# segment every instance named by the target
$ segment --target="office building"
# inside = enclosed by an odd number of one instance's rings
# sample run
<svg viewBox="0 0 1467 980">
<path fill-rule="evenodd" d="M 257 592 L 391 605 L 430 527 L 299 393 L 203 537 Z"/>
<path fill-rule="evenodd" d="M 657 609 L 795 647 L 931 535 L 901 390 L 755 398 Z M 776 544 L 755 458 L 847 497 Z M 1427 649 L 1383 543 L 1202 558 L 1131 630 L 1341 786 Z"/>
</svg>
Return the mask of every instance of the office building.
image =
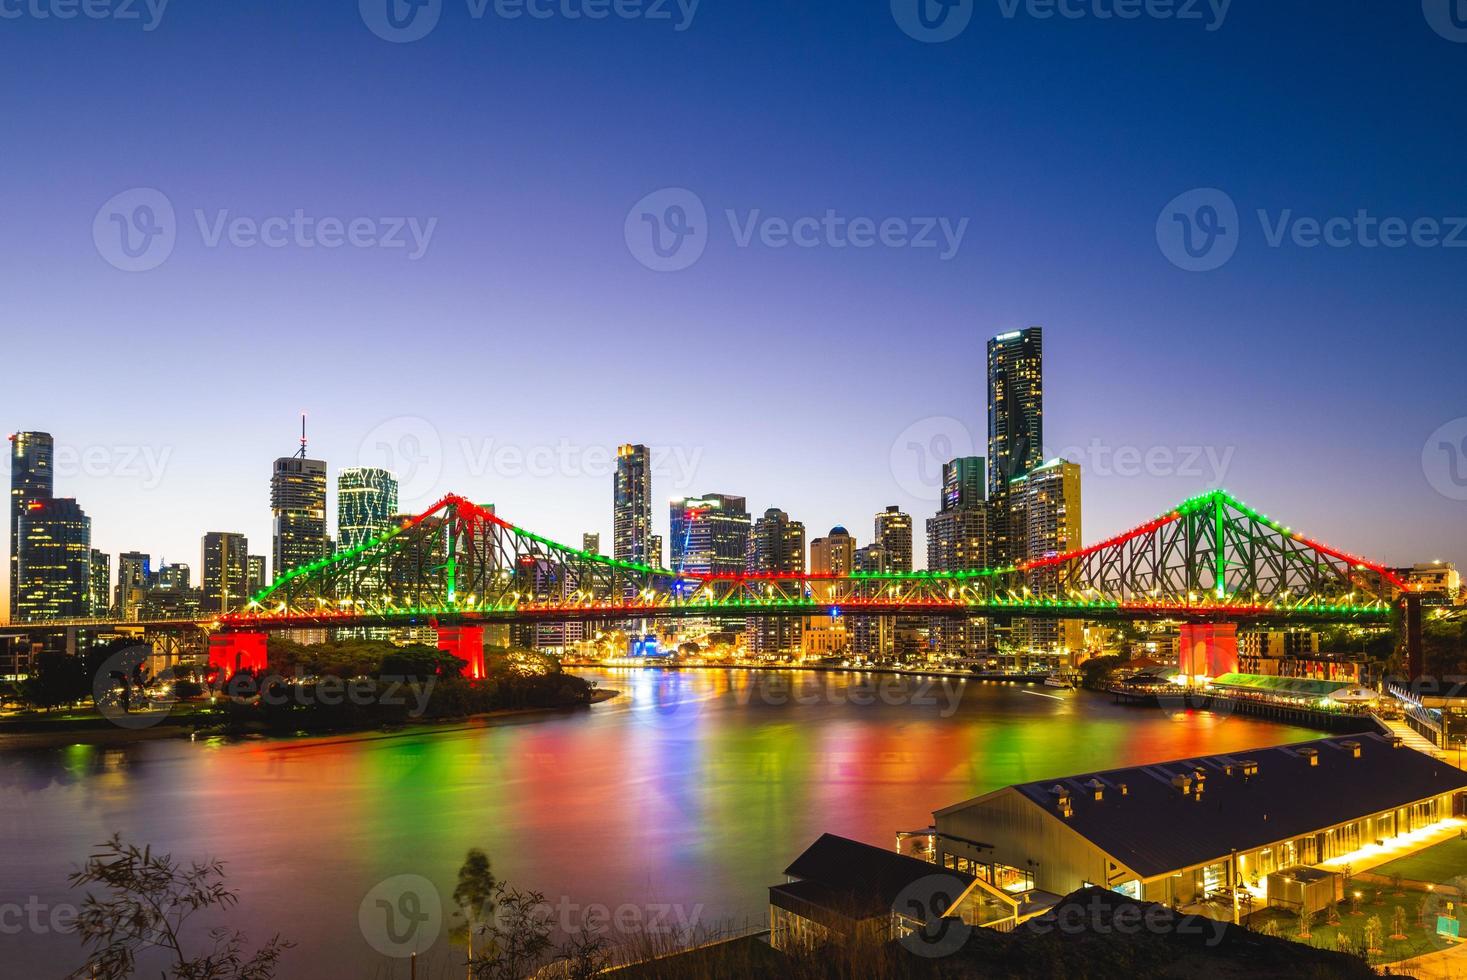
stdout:
<svg viewBox="0 0 1467 980">
<path fill-rule="evenodd" d="M 35 621 L 68 618 L 88 618 L 91 613 L 92 566 L 91 522 L 73 498 L 29 499 L 18 521 L 17 598 L 12 617 L 17 621 Z"/>
<path fill-rule="evenodd" d="M 989 504 L 990 558 L 996 564 L 1006 564 L 1018 554 L 1019 543 L 1011 543 L 1012 528 L 1008 519 L 1010 484 L 1043 462 L 1042 329 L 1038 326 L 1002 334 L 990 340 L 987 347 L 988 399 L 987 479 Z"/>
<path fill-rule="evenodd" d="M 644 445 L 622 445 L 618 450 L 616 469 L 614 474 L 613 557 L 618 560 L 641 564 L 658 564 L 652 557 L 651 472 L 650 450 Z"/>
<path fill-rule="evenodd" d="M 847 576 L 855 569 L 856 550 L 855 541 L 844 526 L 836 525 L 826 536 L 813 539 L 809 547 L 809 571 L 812 576 L 832 575 Z M 806 658 L 816 659 L 843 655 L 848 651 L 850 643 L 846 617 L 833 613 L 826 615 L 808 617 L 804 622 L 801 640 L 802 650 Z M 846 587 L 816 578 L 811 583 L 812 596 L 819 602 L 828 603 L 843 597 Z"/>
<path fill-rule="evenodd" d="M 54 444 L 51 434 L 43 432 L 18 432 L 9 437 L 11 453 L 10 544 L 10 583 L 9 608 L 13 617 L 17 618 L 19 587 L 18 565 L 21 552 L 20 520 L 31 501 L 48 500 L 54 496 Z"/>
<path fill-rule="evenodd" d="M 220 613 L 233 611 L 242 608 L 254 594 L 250 589 L 250 574 L 247 538 L 242 534 L 227 532 L 208 532 L 203 536 L 201 550 L 201 564 L 202 574 L 200 608 L 204 613 Z"/>
<path fill-rule="evenodd" d="M 894 572 L 911 572 L 913 568 L 913 526 L 911 516 L 901 511 L 897 505 L 891 505 L 875 517 L 874 542 L 884 549 L 889 567 L 883 570 Z"/>
<path fill-rule="evenodd" d="M 120 619 L 124 621 L 132 621 L 138 618 L 144 597 L 151 583 L 152 576 L 150 555 L 138 552 L 123 552 L 118 557 L 115 608 Z"/>
<path fill-rule="evenodd" d="M 983 507 L 986 502 L 986 488 L 985 481 L 986 463 L 984 457 L 959 457 L 943 464 L 942 496 L 939 509 L 944 512 Z"/>
<path fill-rule="evenodd" d="M 587 555 L 600 556 L 600 533 L 587 532 L 582 534 L 582 549 Z"/>
<path fill-rule="evenodd" d="M 275 578 L 290 570 L 326 557 L 330 547 L 327 529 L 327 466 L 325 461 L 295 456 L 279 458 L 275 461 L 271 479 L 272 537 L 272 571 Z"/>
<path fill-rule="evenodd" d="M 247 571 L 248 593 L 251 598 L 255 597 L 270 584 L 267 578 L 267 561 L 264 555 L 247 555 Z"/>
<path fill-rule="evenodd" d="M 1441 561 L 1419 563 L 1404 571 L 1403 578 L 1421 594 L 1424 606 L 1449 606 L 1462 604 L 1464 600 L 1461 577 L 1454 563 Z"/>
<path fill-rule="evenodd" d="M 972 571 L 988 568 L 989 514 L 982 490 L 982 458 L 955 459 L 944 466 L 944 494 L 940 511 L 926 522 L 928 570 L 936 572 Z M 986 654 L 989 646 L 987 620 L 977 617 L 964 618 L 936 617 L 928 624 L 935 653 L 945 657 L 974 658 Z M 976 479 L 979 490 L 975 494 L 972 488 Z"/>
<path fill-rule="evenodd" d="M 1013 528 L 1016 542 L 1022 539 L 1023 547 L 1018 557 L 1031 560 L 1067 553 L 1082 548 L 1081 511 L 1081 473 L 1079 465 L 1057 458 L 1038 467 L 1026 476 L 1010 482 L 1010 496 L 1013 501 Z M 1083 621 L 1077 620 L 1015 619 L 1012 636 L 1013 644 L 1021 656 L 1039 657 L 1050 667 L 1073 666 L 1084 650 Z M 1058 571 L 1054 567 L 1029 571 L 1027 584 L 1030 590 L 1041 596 L 1055 595 L 1058 589 Z"/>
<path fill-rule="evenodd" d="M 805 568 L 805 529 L 801 522 L 790 520 L 788 513 L 771 507 L 753 525 L 749 543 L 747 569 L 750 573 L 761 575 L 803 575 Z M 748 623 L 750 651 L 765 656 L 791 656 L 801 649 L 801 618 L 792 616 L 779 617 L 754 617 Z M 799 599 L 804 597 L 799 585 L 785 586 L 784 598 Z"/>
<path fill-rule="evenodd" d="M 708 494 L 700 497 L 675 498 L 670 502 L 671 568 L 676 571 L 698 574 L 732 574 L 745 570 L 749 548 L 751 521 L 747 511 L 745 498 L 723 494 Z"/>
<path fill-rule="evenodd" d="M 112 599 L 111 580 L 111 556 L 95 548 L 90 551 L 89 600 L 89 615 L 94 618 L 103 618 L 109 613 Z"/>
<path fill-rule="evenodd" d="M 337 549 L 343 551 L 357 548 L 375 539 L 392 527 L 392 519 L 398 508 L 398 482 L 388 470 L 378 468 L 355 467 L 344 469 L 337 476 Z"/>
</svg>

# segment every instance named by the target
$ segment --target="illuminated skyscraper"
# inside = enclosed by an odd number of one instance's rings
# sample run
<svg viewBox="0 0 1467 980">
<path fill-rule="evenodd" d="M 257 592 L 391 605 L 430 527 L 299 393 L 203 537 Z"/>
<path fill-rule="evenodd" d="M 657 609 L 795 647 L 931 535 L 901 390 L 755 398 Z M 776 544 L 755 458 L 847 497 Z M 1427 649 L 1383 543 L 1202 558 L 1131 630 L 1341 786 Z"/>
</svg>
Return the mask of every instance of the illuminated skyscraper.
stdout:
<svg viewBox="0 0 1467 980">
<path fill-rule="evenodd" d="M 337 544 L 339 550 L 350 550 L 378 537 L 392 526 L 392 519 L 398 508 L 398 483 L 392 474 L 386 469 L 356 467 L 344 469 L 339 473 L 337 483 L 338 527 Z"/>
<path fill-rule="evenodd" d="M 943 464 L 943 486 L 940 510 L 944 512 L 983 506 L 986 500 L 985 477 L 985 460 L 981 457 L 959 457 Z"/>
<path fill-rule="evenodd" d="M 137 620 L 144 597 L 151 583 L 152 576 L 150 555 L 137 552 L 125 552 L 118 555 L 118 569 L 115 606 L 118 616 L 125 621 Z"/>
<path fill-rule="evenodd" d="M 271 480 L 271 503 L 273 518 L 272 543 L 272 573 L 277 578 L 288 570 L 325 558 L 329 547 L 326 516 L 327 468 L 325 461 L 296 456 L 276 459 Z"/>
<path fill-rule="evenodd" d="M 1005 564 L 1021 554 L 1023 543 L 1014 541 L 1009 518 L 1009 487 L 1012 481 L 1024 476 L 1043 461 L 1043 437 L 1042 328 L 1037 326 L 996 336 L 988 342 L 988 439 L 987 474 L 989 506 L 990 558 L 995 564 Z"/>
<path fill-rule="evenodd" d="M 91 615 L 91 523 L 73 498 L 53 498 L 28 500 L 18 520 L 19 560 L 16 564 L 18 587 L 13 619 L 17 621 L 34 621 L 64 618 L 85 618 Z"/>
<path fill-rule="evenodd" d="M 588 554 L 593 555 L 600 555 L 600 537 L 599 533 L 587 532 L 582 534 L 582 550 Z"/>
<path fill-rule="evenodd" d="M 1081 472 L 1078 464 L 1059 459 L 1041 465 L 1012 485 L 1011 492 L 1015 500 L 1015 535 L 1022 526 L 1024 538 L 1021 558 L 1036 559 L 1064 553 L 1082 548 L 1081 509 Z M 1049 620 L 1015 619 L 1012 642 L 1020 652 L 1044 656 L 1052 666 L 1073 665 L 1074 658 L 1083 651 L 1083 622 L 1079 620 Z M 1057 569 L 1049 568 L 1028 572 L 1028 587 L 1039 595 L 1052 595 L 1057 587 Z"/>
<path fill-rule="evenodd" d="M 52 436 L 44 432 L 18 432 L 9 437 L 11 449 L 10 556 L 10 585 L 9 606 L 12 616 L 16 616 L 19 589 L 18 566 L 21 549 L 20 520 L 29 503 L 36 500 L 47 500 L 54 496 L 54 446 Z"/>
<path fill-rule="evenodd" d="M 111 583 L 111 557 L 100 550 L 92 549 L 90 559 L 89 602 L 89 614 L 94 618 L 103 618 L 109 613 L 112 598 Z"/>
<path fill-rule="evenodd" d="M 944 491 L 939 512 L 926 522 L 927 542 L 927 568 L 931 571 L 959 571 L 983 569 L 988 566 L 988 516 L 983 481 L 984 459 L 976 457 L 955 459 L 943 465 Z M 972 657 L 986 652 L 988 644 L 986 619 L 937 617 L 928 626 L 937 653 L 947 656 Z"/>
<path fill-rule="evenodd" d="M 264 555 L 247 555 L 247 570 L 248 592 L 250 597 L 254 597 L 268 585 L 267 576 L 267 561 Z"/>
<path fill-rule="evenodd" d="M 801 522 L 791 520 L 786 512 L 771 507 L 754 523 L 749 541 L 747 570 L 756 574 L 803 574 L 805 569 L 805 529 Z M 796 617 L 757 617 L 749 621 L 750 650 L 762 654 L 794 654 L 801 647 L 801 620 Z"/>
<path fill-rule="evenodd" d="M 913 568 L 913 528 L 911 516 L 901 511 L 898 506 L 892 505 L 876 515 L 874 543 L 880 545 L 885 552 L 887 567 L 883 571 L 900 572 L 911 572 Z"/>
<path fill-rule="evenodd" d="M 809 570 L 811 575 L 833 575 L 848 576 L 855 568 L 856 551 L 855 540 L 843 526 L 836 525 L 825 537 L 812 539 L 809 548 Z M 846 617 L 836 615 L 810 616 L 805 620 L 801 643 L 805 656 L 811 658 L 827 657 L 845 653 L 849 645 Z M 841 597 L 841 590 L 835 583 L 817 581 L 810 583 L 813 596 L 818 602 L 828 602 Z"/>
<path fill-rule="evenodd" d="M 651 558 L 652 535 L 650 451 L 644 445 L 623 445 L 619 448 L 614 481 L 614 504 L 613 557 L 621 561 L 656 564 Z"/>
<path fill-rule="evenodd" d="M 240 609 L 253 595 L 250 589 L 248 543 L 245 535 L 227 532 L 208 532 L 203 536 L 201 561 L 202 579 L 201 611 L 206 612 L 226 612 Z"/>
<path fill-rule="evenodd" d="M 708 494 L 701 497 L 675 498 L 670 502 L 671 566 L 672 570 L 703 574 L 737 573 L 744 570 L 747 564 L 751 523 L 744 498 L 722 494 Z"/>
</svg>

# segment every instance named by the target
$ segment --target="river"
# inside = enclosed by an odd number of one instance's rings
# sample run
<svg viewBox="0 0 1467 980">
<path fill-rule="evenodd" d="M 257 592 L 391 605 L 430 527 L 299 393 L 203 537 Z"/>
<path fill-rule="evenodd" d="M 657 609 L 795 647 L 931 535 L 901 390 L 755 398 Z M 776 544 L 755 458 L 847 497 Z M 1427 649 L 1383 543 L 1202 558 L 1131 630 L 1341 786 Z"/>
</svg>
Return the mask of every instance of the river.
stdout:
<svg viewBox="0 0 1467 980">
<path fill-rule="evenodd" d="M 80 902 L 65 876 L 114 831 L 185 859 L 221 858 L 241 904 L 225 917 L 196 916 L 199 927 L 226 924 L 246 932 L 254 945 L 276 932 L 297 943 L 282 961 L 281 978 L 407 977 L 407 963 L 381 955 L 403 949 L 368 920 L 378 898 L 423 924 L 412 940 L 424 950 L 418 977 L 463 976 L 441 928 L 420 918 L 436 897 L 413 885 L 413 905 L 403 905 L 401 874 L 426 877 L 449 914 L 455 875 L 468 847 L 484 848 L 500 878 L 547 896 L 559 920 L 574 924 L 605 909 L 629 926 L 687 922 L 711 928 L 755 926 L 766 918 L 766 889 L 801 850 L 825 830 L 891 847 L 895 831 L 925 827 L 935 809 L 1018 781 L 1313 738 L 1310 730 L 1243 717 L 1119 706 L 1100 694 L 978 682 L 865 674 L 607 669 L 576 672 L 624 695 L 588 710 L 507 717 L 467 727 L 324 739 L 148 741 L 121 746 L 12 751 L 0 756 L 0 847 L 1 975 L 31 978 L 62 976 L 82 962 L 78 938 L 65 929 L 67 906 Z"/>
</svg>

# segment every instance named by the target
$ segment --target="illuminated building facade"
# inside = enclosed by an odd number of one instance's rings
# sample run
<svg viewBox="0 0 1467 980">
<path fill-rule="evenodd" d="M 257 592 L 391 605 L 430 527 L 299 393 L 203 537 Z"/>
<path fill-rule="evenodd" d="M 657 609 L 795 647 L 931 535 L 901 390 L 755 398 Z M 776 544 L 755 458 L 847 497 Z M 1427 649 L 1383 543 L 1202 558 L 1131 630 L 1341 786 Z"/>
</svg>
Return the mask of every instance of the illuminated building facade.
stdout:
<svg viewBox="0 0 1467 980">
<path fill-rule="evenodd" d="M 73 498 L 53 498 L 29 500 L 18 522 L 17 598 L 13 618 L 17 621 L 33 621 L 66 618 L 87 618 L 91 613 L 91 522 Z"/>
<path fill-rule="evenodd" d="M 150 555 L 138 552 L 119 553 L 115 606 L 119 617 L 126 622 L 138 619 L 144 597 L 150 585 L 151 576 Z"/>
<path fill-rule="evenodd" d="M 600 533 L 587 532 L 582 534 L 582 550 L 590 555 L 600 555 Z"/>
<path fill-rule="evenodd" d="M 855 568 L 856 543 L 845 527 L 837 525 L 825 536 L 810 541 L 809 569 L 811 574 L 849 575 Z M 808 658 L 828 657 L 844 654 L 850 646 L 845 617 L 837 615 L 807 617 L 801 638 L 804 655 Z M 832 583 L 815 581 L 811 583 L 813 596 L 824 603 L 834 598 L 836 586 Z"/>
<path fill-rule="evenodd" d="M 327 465 L 325 461 L 293 456 L 275 460 L 271 481 L 272 535 L 272 571 L 277 578 L 285 572 L 327 556 L 329 545 L 326 514 L 327 484 Z"/>
<path fill-rule="evenodd" d="M 19 582 L 18 568 L 21 552 L 20 520 L 31 501 L 51 499 L 54 495 L 54 444 L 51 434 L 43 432 L 18 432 L 9 437 L 11 452 L 10 546 L 10 584 L 9 609 L 14 617 L 18 608 Z"/>
<path fill-rule="evenodd" d="M 749 572 L 759 574 L 803 574 L 805 570 L 805 529 L 803 523 L 791 520 L 786 512 L 772 507 L 754 522 L 749 542 L 747 568 Z M 801 619 L 793 617 L 756 617 L 749 621 L 749 646 L 752 652 L 763 655 L 793 654 L 801 649 Z"/>
<path fill-rule="evenodd" d="M 269 583 L 267 579 L 267 561 L 264 555 L 247 555 L 247 569 L 248 593 L 252 597 L 262 591 Z"/>
<path fill-rule="evenodd" d="M 246 535 L 229 532 L 208 532 L 203 536 L 201 549 L 202 589 L 199 606 L 204 613 L 239 610 L 251 597 L 248 545 Z"/>
<path fill-rule="evenodd" d="M 651 507 L 651 465 L 650 452 L 646 446 L 626 444 L 619 447 L 614 477 L 613 556 L 617 560 L 643 564 L 659 564 L 660 555 L 654 558 Z"/>
<path fill-rule="evenodd" d="M 390 472 L 382 468 L 355 467 L 342 470 L 337 478 L 337 548 L 342 551 L 357 548 L 379 537 L 393 526 L 393 517 L 398 507 L 398 482 Z M 388 585 L 385 574 L 374 571 L 364 574 L 357 586 L 358 594 L 354 598 L 363 601 L 377 601 L 385 596 Z M 364 631 L 360 635 L 377 638 L 380 631 Z"/>
<path fill-rule="evenodd" d="M 702 574 L 731 574 L 745 570 L 748 558 L 751 524 L 744 497 L 721 494 L 708 494 L 701 497 L 675 498 L 670 503 L 671 549 L 671 566 L 673 570 Z"/>
<path fill-rule="evenodd" d="M 111 556 L 97 549 L 92 549 L 90 555 L 89 596 L 89 615 L 95 618 L 105 617 L 110 610 L 112 596 L 111 585 Z"/>
<path fill-rule="evenodd" d="M 987 480 L 990 512 L 989 525 L 991 537 L 989 556 L 997 564 L 1005 564 L 1021 553 L 1022 543 L 1012 539 L 1013 530 L 1008 519 L 1010 482 L 1023 476 L 1042 463 L 1043 456 L 1042 328 L 1037 326 L 996 336 L 987 344 L 988 400 Z"/>
<path fill-rule="evenodd" d="M 940 512 L 926 521 L 927 543 L 927 568 L 932 571 L 961 571 L 988 568 L 989 528 L 983 478 L 983 458 L 970 457 L 956 459 L 944 465 L 944 489 Z M 936 652 L 945 656 L 975 657 L 986 653 L 988 648 L 987 620 L 976 617 L 965 619 L 938 617 L 930 621 L 930 632 Z"/>
<path fill-rule="evenodd" d="M 1014 500 L 1014 530 L 1023 534 L 1021 558 L 1036 559 L 1076 550 L 1082 546 L 1081 513 L 1081 471 L 1077 464 L 1057 458 L 1038 467 L 1026 476 L 1012 481 L 1009 493 Z M 1078 620 L 1047 620 L 1015 619 L 1012 640 L 1019 651 L 1042 654 L 1055 661 L 1054 666 L 1073 665 L 1075 656 L 1084 650 L 1083 623 Z M 1040 569 L 1029 573 L 1028 587 L 1036 592 L 1051 593 L 1056 586 L 1057 569 Z"/>
</svg>

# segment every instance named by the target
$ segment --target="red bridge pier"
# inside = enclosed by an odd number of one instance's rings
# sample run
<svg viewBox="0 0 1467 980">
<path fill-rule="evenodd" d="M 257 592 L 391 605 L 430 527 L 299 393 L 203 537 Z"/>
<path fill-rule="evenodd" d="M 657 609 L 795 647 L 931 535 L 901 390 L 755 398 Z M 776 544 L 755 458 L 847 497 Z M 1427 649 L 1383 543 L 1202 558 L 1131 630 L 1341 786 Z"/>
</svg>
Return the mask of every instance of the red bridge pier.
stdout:
<svg viewBox="0 0 1467 980">
<path fill-rule="evenodd" d="M 1179 661 L 1178 665 L 1181 673 L 1190 677 L 1201 676 L 1215 678 L 1227 673 L 1236 672 L 1238 668 L 1237 624 L 1207 623 L 1196 624 L 1188 623 L 1180 626 Z"/>
<path fill-rule="evenodd" d="M 484 628 L 480 626 L 437 626 L 438 648 L 466 662 L 462 675 L 472 679 L 482 679 L 485 675 L 484 646 Z"/>
<path fill-rule="evenodd" d="M 268 667 L 267 644 L 267 634 L 263 632 L 226 632 L 213 634 L 209 639 L 209 667 L 221 670 L 221 680 L 226 680 L 240 670 L 264 670 Z"/>
</svg>

